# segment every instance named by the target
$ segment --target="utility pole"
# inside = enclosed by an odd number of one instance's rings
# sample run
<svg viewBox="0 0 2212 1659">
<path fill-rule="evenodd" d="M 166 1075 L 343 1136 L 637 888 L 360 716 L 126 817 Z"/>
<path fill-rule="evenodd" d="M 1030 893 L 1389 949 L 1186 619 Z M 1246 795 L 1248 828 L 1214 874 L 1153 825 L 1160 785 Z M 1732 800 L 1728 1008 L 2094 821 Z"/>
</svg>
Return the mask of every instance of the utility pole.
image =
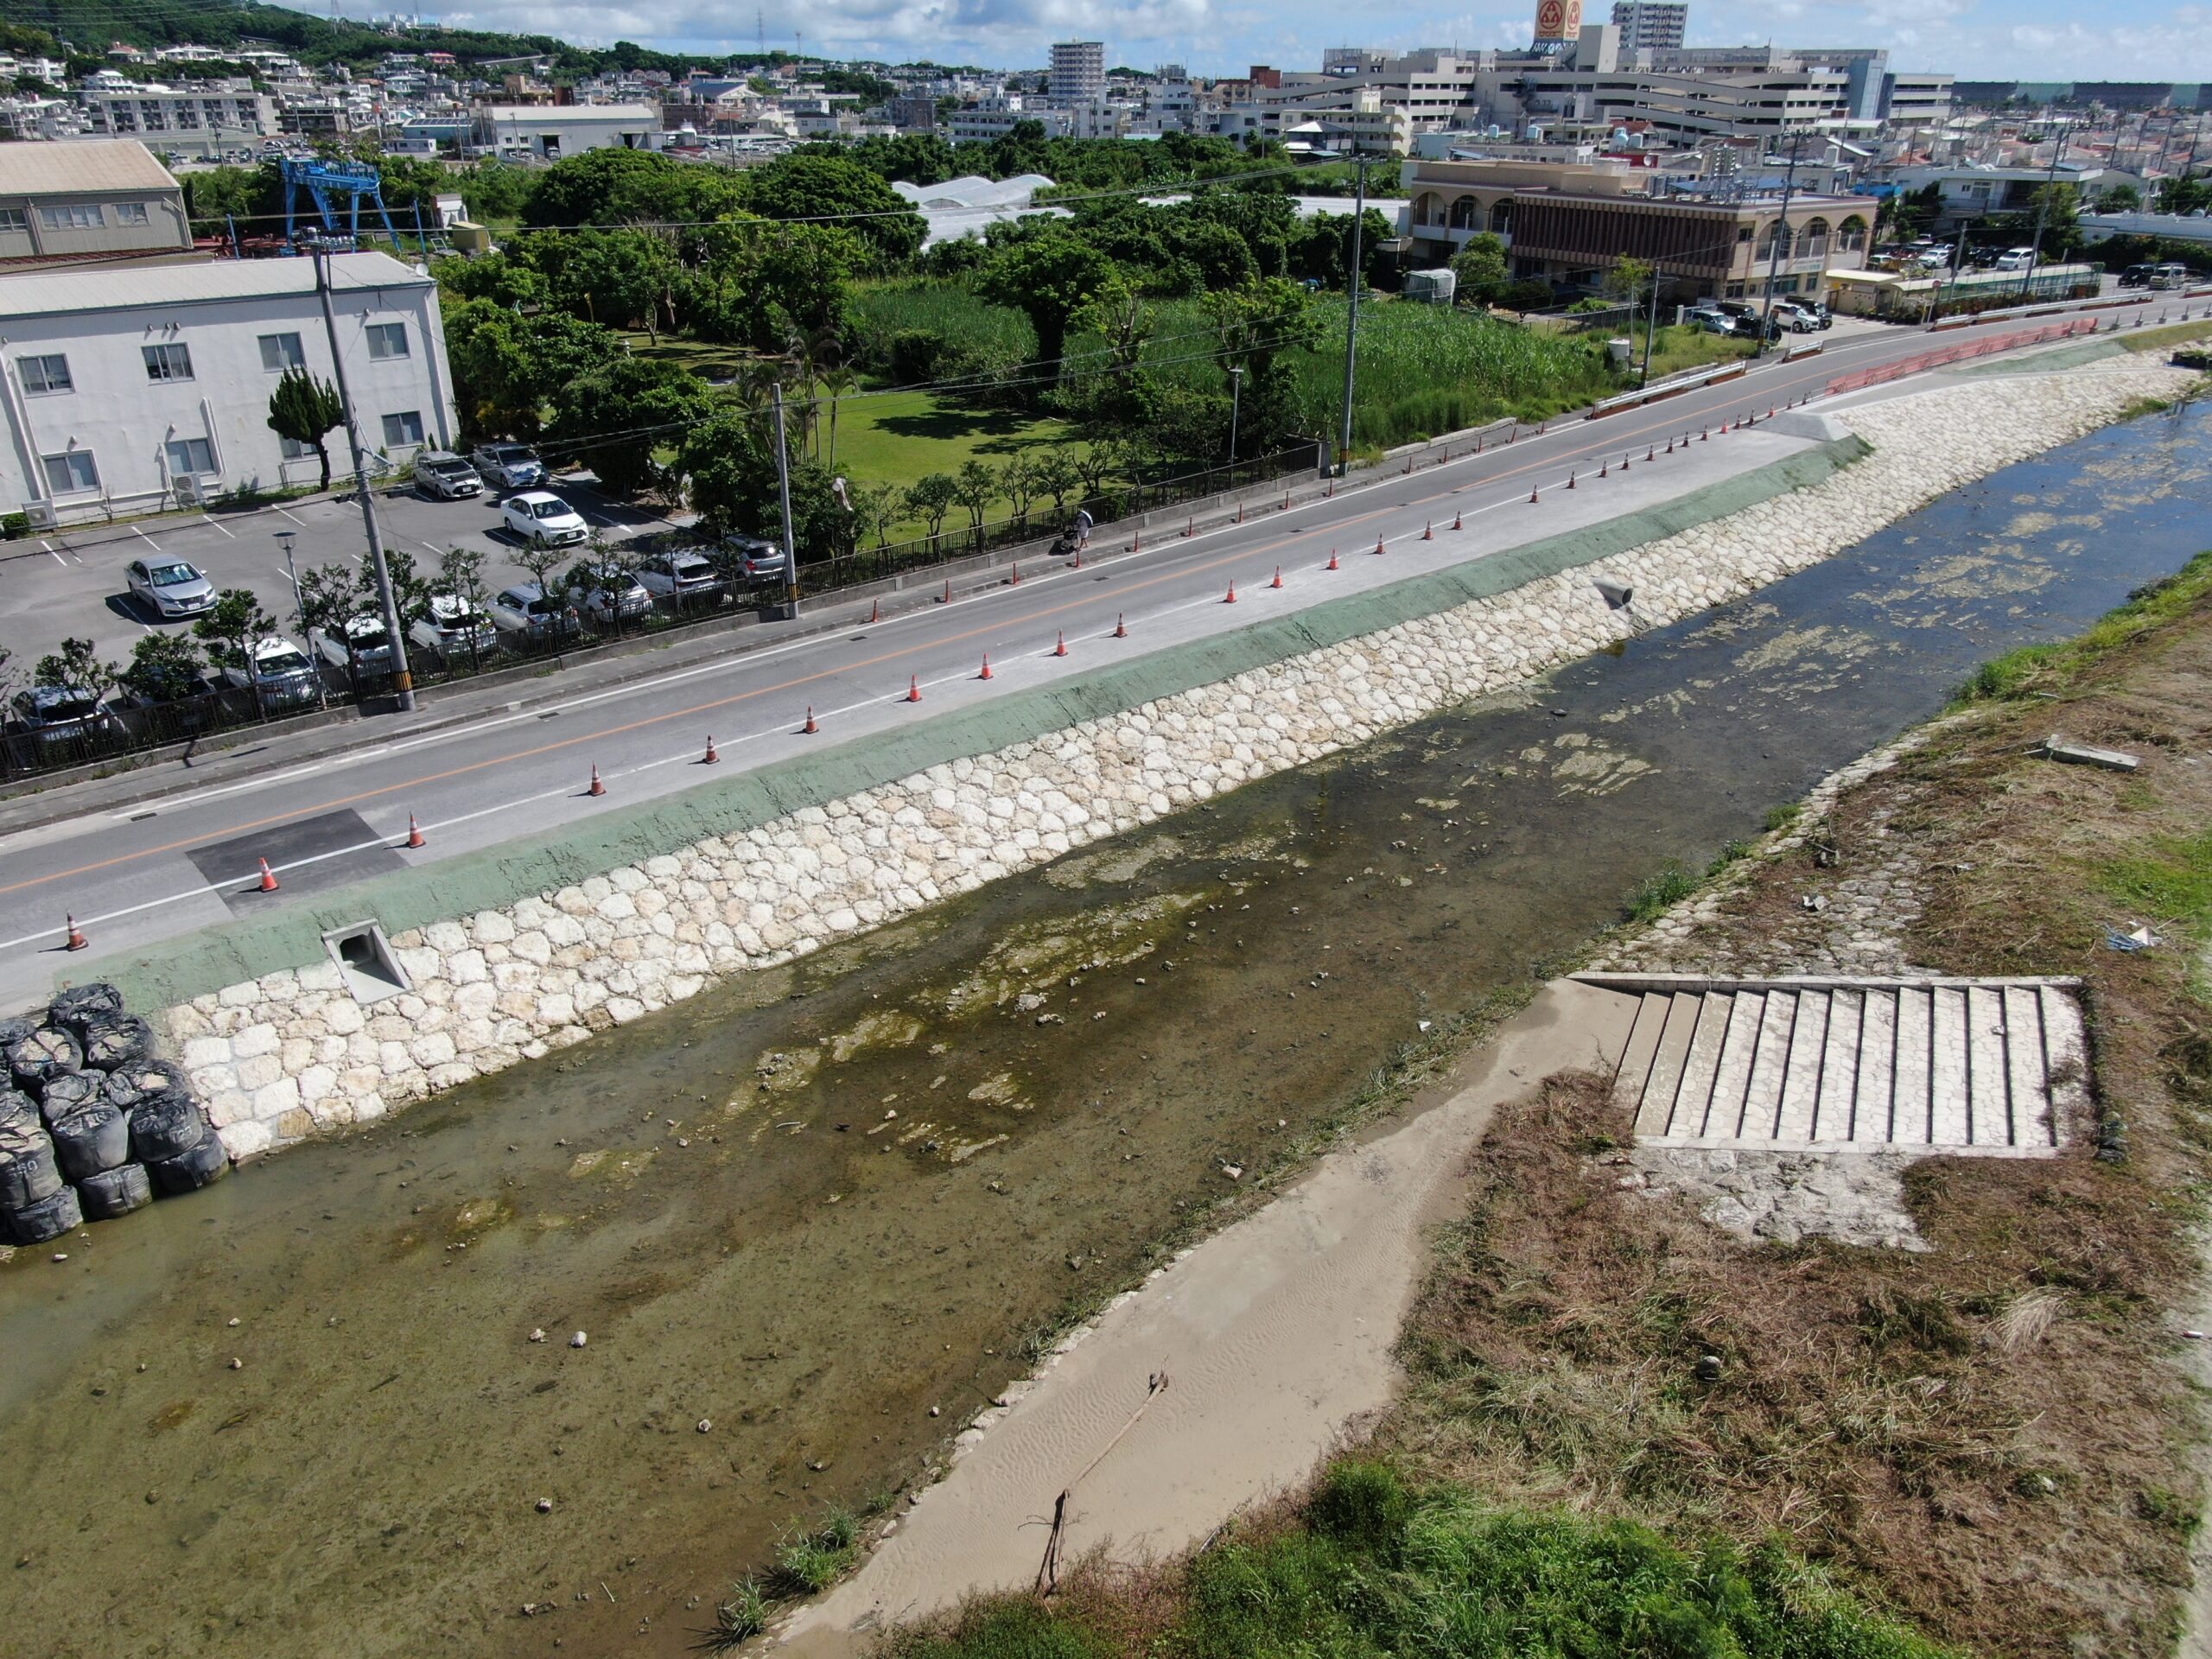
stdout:
<svg viewBox="0 0 2212 1659">
<path fill-rule="evenodd" d="M 2051 196 L 2055 188 L 2056 177 L 2065 147 L 2065 124 L 2056 121 L 2052 155 L 2038 207 L 2035 228 L 2031 245 L 2031 258 L 2022 275 L 2020 297 L 2024 302 L 2029 296 L 2035 271 L 2040 258 L 2040 245 L 2047 221 Z"/>
<path fill-rule="evenodd" d="M 1229 487 L 1233 491 L 1236 484 L 1235 474 L 1237 451 L 1237 439 L 1241 410 L 1241 385 L 1246 371 L 1241 365 L 1231 368 L 1230 372 L 1232 382 L 1232 418 L 1230 430 L 1229 459 Z"/>
<path fill-rule="evenodd" d="M 1650 363 L 1658 322 L 1660 290 L 1657 268 L 1655 263 L 1651 282 L 1651 299 L 1645 345 L 1639 378 L 1639 391 L 1648 385 Z"/>
<path fill-rule="evenodd" d="M 414 712 L 416 702 L 406 653 L 406 644 L 386 563 L 365 452 L 349 390 L 337 330 L 330 283 L 329 250 L 319 234 L 311 245 L 318 293 L 333 359 L 334 381 L 340 402 L 368 545 L 368 558 L 390 645 L 397 709 L 403 713 Z"/>
<path fill-rule="evenodd" d="M 795 619 L 798 613 L 798 587 L 795 544 L 791 503 L 785 406 L 781 385 L 772 386 L 773 416 L 776 441 L 783 550 L 785 562 L 785 596 L 779 613 L 783 620 Z"/>
<path fill-rule="evenodd" d="M 1344 388 L 1336 472 L 1340 476 L 1345 473 L 1352 435 L 1356 362 L 1357 322 L 1360 291 L 1363 277 L 1363 238 L 1366 157 L 1355 155 L 1356 194 L 1348 293 L 1348 308 Z"/>
<path fill-rule="evenodd" d="M 1794 175 L 1802 142 L 1802 134 L 1793 135 L 1789 157 L 1775 237 L 1771 243 L 1769 274 L 1766 282 L 1760 334 L 1754 356 L 1762 358 L 1766 354 L 1770 330 L 1775 288 L 1784 244 L 1794 248 L 1794 239 L 1787 217 L 1794 186 Z"/>
</svg>

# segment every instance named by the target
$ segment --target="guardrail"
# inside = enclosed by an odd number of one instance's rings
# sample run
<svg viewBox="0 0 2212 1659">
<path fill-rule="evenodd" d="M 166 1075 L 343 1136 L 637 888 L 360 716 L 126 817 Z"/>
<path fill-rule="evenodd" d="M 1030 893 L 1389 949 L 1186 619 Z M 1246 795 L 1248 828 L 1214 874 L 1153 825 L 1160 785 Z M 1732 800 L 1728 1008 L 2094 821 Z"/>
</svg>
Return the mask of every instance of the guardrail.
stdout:
<svg viewBox="0 0 2212 1659">
<path fill-rule="evenodd" d="M 1855 391 L 1929 369 L 2016 348 L 2096 332 L 2100 324 L 2094 317 L 2080 317 L 2063 323 L 1960 343 L 1858 372 L 1831 381 L 1825 389 L 1827 396 Z"/>
<path fill-rule="evenodd" d="M 1748 359 L 1737 359 L 1686 372 L 1653 385 L 1599 401 L 1591 406 L 1585 418 L 1596 419 L 1624 409 L 1635 407 L 1738 377 L 1748 372 Z"/>
</svg>

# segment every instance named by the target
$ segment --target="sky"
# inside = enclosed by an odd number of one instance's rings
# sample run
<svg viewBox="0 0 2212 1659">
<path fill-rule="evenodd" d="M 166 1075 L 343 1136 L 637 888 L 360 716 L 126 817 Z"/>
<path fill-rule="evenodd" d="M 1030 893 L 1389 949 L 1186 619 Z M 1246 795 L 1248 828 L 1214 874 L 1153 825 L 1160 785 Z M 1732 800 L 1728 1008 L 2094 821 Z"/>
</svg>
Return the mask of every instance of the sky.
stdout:
<svg viewBox="0 0 2212 1659">
<path fill-rule="evenodd" d="M 1535 3 L 1468 10 L 1390 7 L 1376 32 L 1361 32 L 1338 0 L 467 0 L 466 8 L 421 12 L 448 25 L 551 34 L 590 46 L 625 39 L 671 50 L 715 52 L 754 47 L 764 27 L 769 47 L 833 56 L 964 62 L 1005 68 L 1040 67 L 1052 40 L 1102 39 L 1110 64 L 1145 68 L 1179 61 L 1193 74 L 1236 74 L 1253 63 L 1312 70 L 1327 46 L 1503 48 L 1527 45 Z M 2212 80 L 2212 5 L 2068 0 L 1690 0 L 1688 43 L 1887 48 L 1892 69 L 1950 73 L 1962 79 Z M 1584 0 L 1590 21 L 1610 18 L 1610 0 Z"/>
</svg>

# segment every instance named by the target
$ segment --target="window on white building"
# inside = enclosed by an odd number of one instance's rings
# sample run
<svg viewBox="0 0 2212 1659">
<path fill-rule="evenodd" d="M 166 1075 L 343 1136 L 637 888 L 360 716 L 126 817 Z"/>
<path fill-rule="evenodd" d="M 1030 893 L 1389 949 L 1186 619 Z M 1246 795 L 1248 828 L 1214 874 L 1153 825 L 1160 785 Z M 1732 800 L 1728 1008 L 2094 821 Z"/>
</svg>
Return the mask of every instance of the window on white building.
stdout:
<svg viewBox="0 0 2212 1659">
<path fill-rule="evenodd" d="M 70 391 L 74 389 L 66 354 L 47 354 L 18 358 L 18 367 L 23 389 L 28 393 L 38 394 Z"/>
<path fill-rule="evenodd" d="M 288 436 L 282 436 L 280 440 L 280 453 L 282 459 L 288 461 L 305 459 L 315 456 L 317 452 L 313 445 Z"/>
<path fill-rule="evenodd" d="M 149 380 L 156 383 L 163 383 L 192 380 L 194 377 L 189 349 L 183 344 L 162 344 L 141 347 Z"/>
<path fill-rule="evenodd" d="M 287 332 L 257 337 L 264 368 L 267 372 L 276 373 L 305 367 L 302 336 L 297 333 Z"/>
<path fill-rule="evenodd" d="M 148 207 L 143 203 L 119 203 L 115 206 L 118 225 L 125 226 L 145 226 L 150 222 Z"/>
<path fill-rule="evenodd" d="M 25 210 L 19 208 L 0 208 L 0 232 L 26 233 L 29 228 L 28 219 Z"/>
<path fill-rule="evenodd" d="M 64 453 L 41 457 L 48 493 L 54 496 L 97 490 L 99 486 L 99 476 L 92 451 L 82 449 L 73 449 Z"/>
<path fill-rule="evenodd" d="M 99 204 L 65 204 L 54 206 L 42 206 L 39 210 L 42 222 L 49 229 L 91 230 L 103 228 L 105 222 L 103 210 Z"/>
<path fill-rule="evenodd" d="M 216 470 L 213 451 L 210 440 L 203 436 L 172 439 L 165 445 L 171 477 L 187 474 L 199 475 L 211 474 Z"/>
<path fill-rule="evenodd" d="M 382 418 L 385 443 L 387 448 L 422 444 L 424 441 L 424 429 L 418 411 L 385 414 Z"/>
<path fill-rule="evenodd" d="M 370 357 L 373 360 L 404 359 L 410 355 L 405 325 L 400 322 L 370 324 L 366 330 Z"/>
</svg>

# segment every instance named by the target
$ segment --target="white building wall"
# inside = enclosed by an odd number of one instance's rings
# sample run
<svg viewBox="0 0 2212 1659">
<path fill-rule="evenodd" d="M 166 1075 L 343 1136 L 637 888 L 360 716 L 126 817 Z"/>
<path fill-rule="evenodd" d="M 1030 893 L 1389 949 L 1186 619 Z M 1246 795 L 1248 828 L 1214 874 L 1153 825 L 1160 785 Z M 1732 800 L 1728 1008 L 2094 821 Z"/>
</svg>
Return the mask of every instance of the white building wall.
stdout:
<svg viewBox="0 0 2212 1659">
<path fill-rule="evenodd" d="M 314 453 L 288 461 L 267 423 L 268 400 L 282 373 L 264 362 L 260 337 L 296 334 L 305 367 L 326 381 L 335 378 L 321 307 L 314 292 L 162 302 L 160 270 L 135 272 L 146 298 L 104 310 L 9 315 L 10 289 L 48 277 L 0 278 L 0 404 L 4 404 L 8 441 L 0 449 L 0 507 L 46 503 L 59 523 L 160 507 L 175 494 L 171 441 L 205 440 L 212 467 L 202 476 L 208 491 L 311 485 L 320 475 Z M 384 416 L 416 415 L 426 445 L 450 448 L 457 430 L 435 284 L 380 253 L 338 256 L 340 268 L 375 264 L 365 275 L 378 286 L 343 287 L 333 298 L 349 388 L 366 446 L 404 461 L 419 445 L 388 440 Z M 89 452 L 98 487 L 50 488 L 46 457 Z M 180 345 L 189 350 L 191 378 L 158 381 L 149 378 L 145 347 Z M 395 322 L 405 328 L 406 357 L 372 357 L 370 327 Z M 66 356 L 69 390 L 35 391 L 40 374 L 25 359 Z M 336 477 L 347 470 L 342 429 L 330 437 Z M 283 265 L 310 273 L 307 260 L 283 260 Z M 167 268 L 199 276 L 209 267 Z"/>
</svg>

